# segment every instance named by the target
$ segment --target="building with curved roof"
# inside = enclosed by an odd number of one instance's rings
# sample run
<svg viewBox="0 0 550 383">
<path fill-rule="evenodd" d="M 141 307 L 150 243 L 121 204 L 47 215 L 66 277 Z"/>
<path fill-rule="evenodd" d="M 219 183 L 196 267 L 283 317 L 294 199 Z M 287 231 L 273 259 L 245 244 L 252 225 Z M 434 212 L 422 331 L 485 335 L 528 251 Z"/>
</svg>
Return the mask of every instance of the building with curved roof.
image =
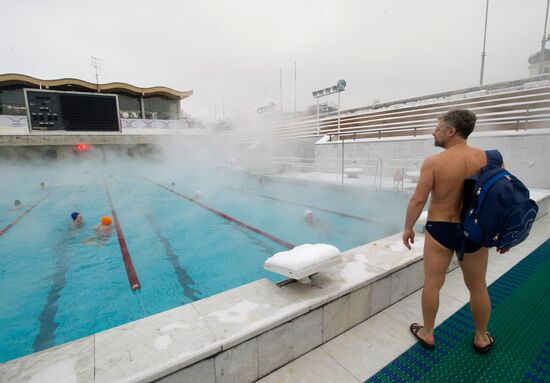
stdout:
<svg viewBox="0 0 550 383">
<path fill-rule="evenodd" d="M 53 79 L 49 80 L 39 79 L 22 74 L 12 73 L 8 74 L 0 74 L 0 115 L 26 115 L 27 113 L 24 89 L 36 89 L 65 92 L 74 92 L 108 94 L 117 95 L 120 118 L 175 120 L 180 119 L 181 111 L 180 101 L 194 94 L 192 90 L 180 91 L 162 86 L 144 88 L 121 82 L 116 82 L 101 84 L 95 84 L 84 80 L 72 78 Z"/>
</svg>

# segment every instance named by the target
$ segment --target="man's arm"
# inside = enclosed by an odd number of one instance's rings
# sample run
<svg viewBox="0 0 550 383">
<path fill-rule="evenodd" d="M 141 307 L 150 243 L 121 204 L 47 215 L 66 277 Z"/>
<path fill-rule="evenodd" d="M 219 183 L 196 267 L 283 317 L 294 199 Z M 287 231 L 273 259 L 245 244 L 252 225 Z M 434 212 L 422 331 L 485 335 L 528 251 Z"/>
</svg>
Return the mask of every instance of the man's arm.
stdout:
<svg viewBox="0 0 550 383">
<path fill-rule="evenodd" d="M 413 230 L 413 227 L 421 214 L 430 193 L 433 188 L 434 182 L 434 157 L 429 157 L 424 162 L 421 168 L 419 180 L 414 193 L 409 202 L 407 209 L 406 218 L 402 240 L 405 246 L 410 250 L 411 248 L 411 243 L 414 243 L 415 234 Z"/>
</svg>

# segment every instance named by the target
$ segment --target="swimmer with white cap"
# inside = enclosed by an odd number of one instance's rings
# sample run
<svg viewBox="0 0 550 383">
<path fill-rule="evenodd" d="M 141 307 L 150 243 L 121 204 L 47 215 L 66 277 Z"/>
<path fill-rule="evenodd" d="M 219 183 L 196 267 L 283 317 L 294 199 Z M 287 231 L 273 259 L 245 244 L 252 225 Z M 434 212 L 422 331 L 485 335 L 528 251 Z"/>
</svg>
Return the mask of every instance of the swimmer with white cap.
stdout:
<svg viewBox="0 0 550 383">
<path fill-rule="evenodd" d="M 305 210 L 304 212 L 304 216 L 307 222 L 309 223 L 313 223 L 314 219 L 314 215 L 312 211 L 310 210 Z"/>
<path fill-rule="evenodd" d="M 323 234 L 324 236 L 328 237 L 331 232 L 331 228 L 330 228 L 329 224 L 318 218 L 314 215 L 313 211 L 309 210 L 304 210 L 303 214 L 306 221 L 309 226 L 317 230 Z"/>
</svg>

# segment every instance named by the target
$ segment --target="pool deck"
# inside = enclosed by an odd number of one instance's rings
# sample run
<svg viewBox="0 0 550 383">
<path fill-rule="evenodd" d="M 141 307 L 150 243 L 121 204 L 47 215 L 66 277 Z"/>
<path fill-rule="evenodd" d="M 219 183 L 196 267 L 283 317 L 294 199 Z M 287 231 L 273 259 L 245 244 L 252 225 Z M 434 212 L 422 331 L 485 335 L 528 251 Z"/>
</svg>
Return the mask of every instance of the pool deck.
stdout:
<svg viewBox="0 0 550 383">
<path fill-rule="evenodd" d="M 326 185 L 331 185 L 338 186 L 343 185 L 347 187 L 351 187 L 367 189 L 373 189 L 393 191 L 403 191 L 401 190 L 412 192 L 416 186 L 415 180 L 406 176 L 404 177 L 403 184 L 400 182 L 395 184 L 392 177 L 377 177 L 365 175 L 360 175 L 358 178 L 345 176 L 342 178 L 341 173 L 311 172 L 307 173 L 283 174 L 272 176 L 275 179 L 279 179 L 297 182 L 312 183 L 318 183 Z"/>
<path fill-rule="evenodd" d="M 330 383 L 334 382 L 349 383 L 363 382 L 372 376 L 413 345 L 416 341 L 409 331 L 409 324 L 422 321 L 421 306 L 421 289 L 409 295 L 340 335 L 257 381 L 259 383 Z M 489 285 L 547 240 L 550 236 L 550 216 L 548 214 L 535 222 L 528 239 L 505 255 L 498 254 L 494 249 L 490 250 L 489 263 L 487 273 L 487 284 Z M 469 294 L 463 281 L 461 268 L 456 268 L 448 273 L 440 297 L 440 305 L 436 320 L 436 326 L 443 322 L 469 301 Z M 542 189 L 537 193 L 545 193 Z"/>
</svg>

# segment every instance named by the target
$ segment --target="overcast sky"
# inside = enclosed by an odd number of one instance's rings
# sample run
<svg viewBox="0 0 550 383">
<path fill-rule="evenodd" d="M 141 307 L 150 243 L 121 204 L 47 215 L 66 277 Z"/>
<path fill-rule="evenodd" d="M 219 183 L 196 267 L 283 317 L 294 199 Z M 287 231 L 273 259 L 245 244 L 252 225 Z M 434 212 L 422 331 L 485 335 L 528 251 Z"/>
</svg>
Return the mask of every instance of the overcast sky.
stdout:
<svg viewBox="0 0 550 383">
<path fill-rule="evenodd" d="M 326 0 L 308 1 L 290 0 L 196 1 L 76 0 L 62 1 L 0 0 L 2 13 L 0 55 L 0 73 L 21 73 L 44 79 L 71 77 L 96 82 L 89 56 L 101 57 L 100 83 L 119 81 L 142 87 L 162 85 L 179 90 L 193 89 L 194 95 L 182 103 L 184 110 L 200 118 L 221 117 L 223 104 L 225 117 L 241 115 L 272 102 L 280 104 L 279 70 L 283 75 L 283 110 L 294 111 L 294 62 L 297 67 L 297 110 L 315 103 L 310 91 L 334 85 L 338 79 L 346 79 L 348 86 L 342 97 L 342 107 L 346 108 L 371 104 L 374 99 L 385 101 L 478 85 L 479 80 L 486 0 Z M 547 0 L 490 0 L 486 52 L 485 83 L 528 77 L 528 57 L 540 49 Z M 327 101 L 337 102 L 335 96 Z"/>
</svg>

